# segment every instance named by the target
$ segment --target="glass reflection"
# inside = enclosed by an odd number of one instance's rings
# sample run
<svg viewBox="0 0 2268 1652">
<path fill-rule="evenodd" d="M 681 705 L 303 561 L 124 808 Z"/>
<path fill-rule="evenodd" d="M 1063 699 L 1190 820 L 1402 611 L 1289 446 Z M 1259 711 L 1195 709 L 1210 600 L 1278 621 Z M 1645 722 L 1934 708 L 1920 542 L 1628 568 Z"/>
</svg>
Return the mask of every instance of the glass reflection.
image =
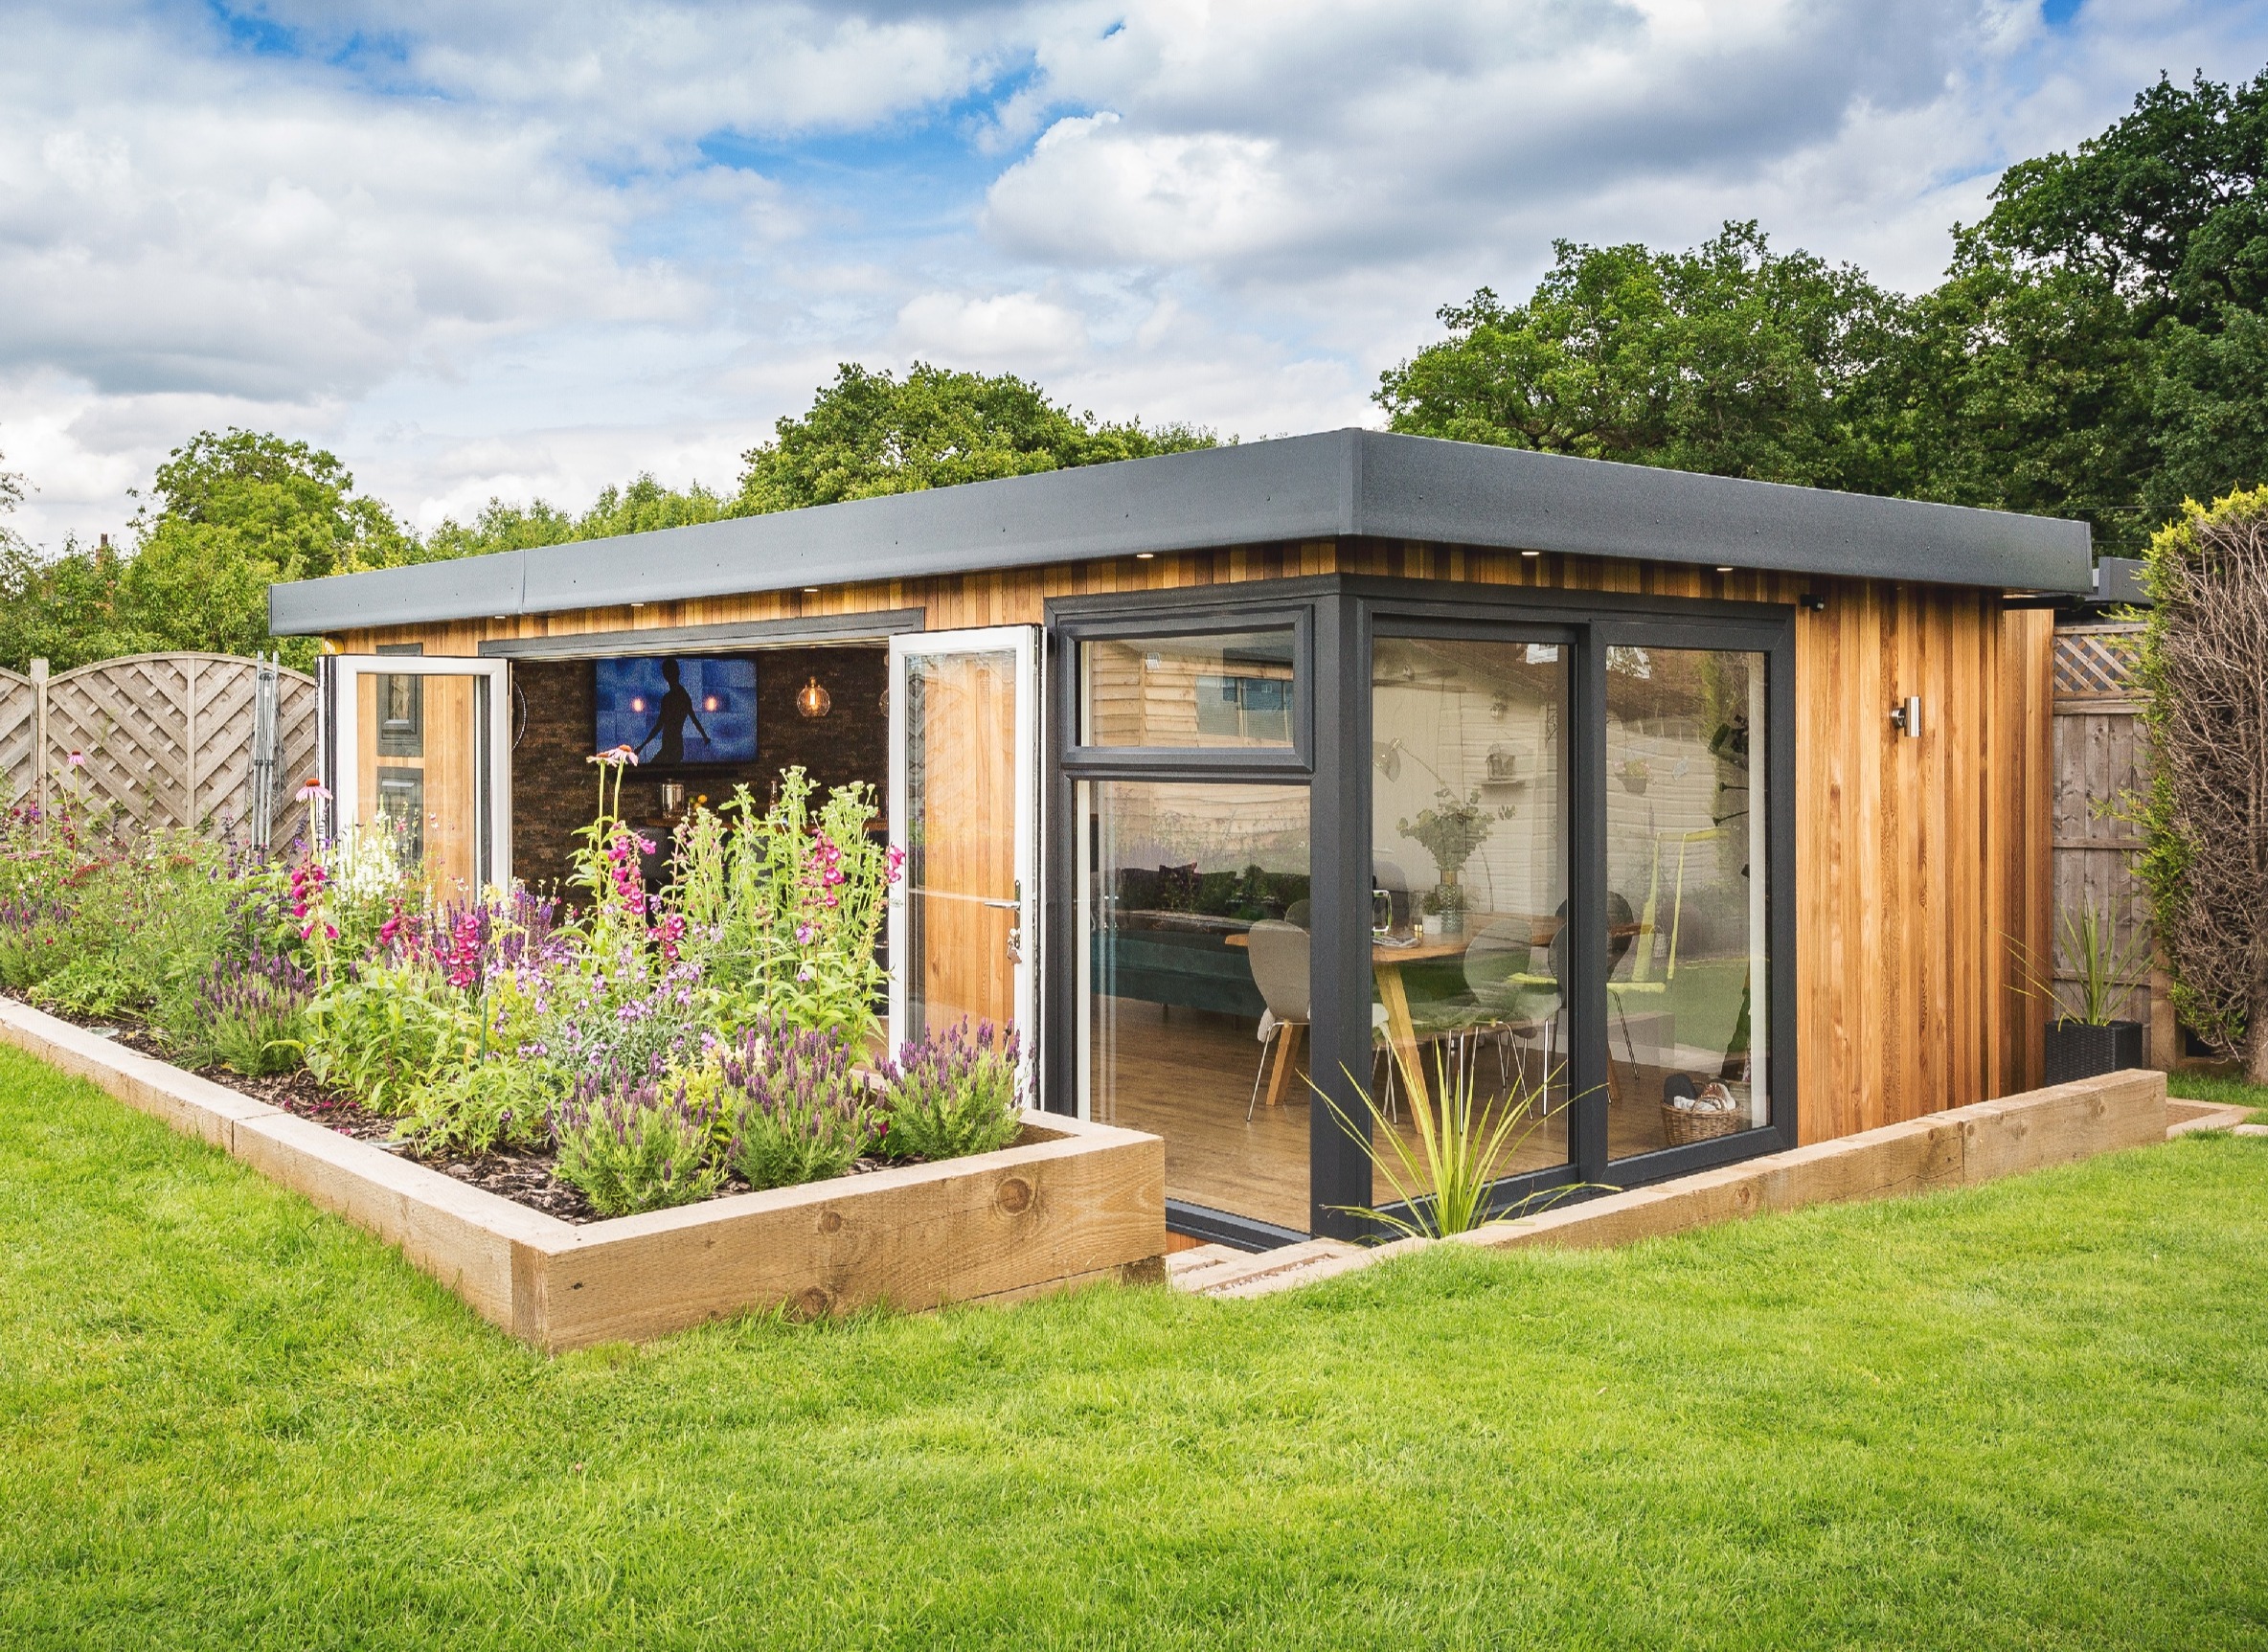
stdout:
<svg viewBox="0 0 2268 1652">
<path fill-rule="evenodd" d="M 1609 1150 L 1622 1157 L 1758 1127 L 1769 1122 L 1766 924 L 1764 656 L 1756 652 L 1629 647 L 1608 651 L 1606 751 Z"/>
<path fill-rule="evenodd" d="M 1381 1084 L 1393 1087 L 1387 1127 L 1414 1133 L 1413 1105 L 1427 1104 L 1444 1074 L 1469 1080 L 1486 1106 L 1522 1105 L 1538 1120 L 1507 1170 L 1564 1165 L 1569 1151 L 1566 1072 L 1570 1009 L 1565 986 L 1568 841 L 1565 749 L 1569 679 L 1565 650 L 1556 644 L 1380 638 L 1374 645 L 1372 695 L 1372 959 L 1374 1041 L 1395 1059 L 1381 1062 Z"/>
</svg>

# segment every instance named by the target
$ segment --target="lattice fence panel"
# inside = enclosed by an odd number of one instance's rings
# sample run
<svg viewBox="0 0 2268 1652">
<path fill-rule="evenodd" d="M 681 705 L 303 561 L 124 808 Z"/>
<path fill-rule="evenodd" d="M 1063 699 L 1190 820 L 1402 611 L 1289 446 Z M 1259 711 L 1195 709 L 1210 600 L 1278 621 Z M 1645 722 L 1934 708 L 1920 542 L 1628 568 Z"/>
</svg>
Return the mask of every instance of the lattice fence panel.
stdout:
<svg viewBox="0 0 2268 1652">
<path fill-rule="evenodd" d="M 94 807 L 120 806 L 128 817 L 149 827 L 242 823 L 250 810 L 258 665 L 251 661 L 216 654 L 143 655 L 98 663 L 54 677 L 48 685 L 47 766 L 51 785 L 70 787 Z M 315 761 L 316 690 L 312 679 L 299 672 L 279 672 L 277 801 L 271 841 L 281 846 L 305 829 L 306 809 L 292 797 Z"/>
<path fill-rule="evenodd" d="M 0 669 L 0 805 L 32 793 L 36 776 L 34 746 L 35 742 L 37 689 L 30 679 Z"/>
<path fill-rule="evenodd" d="M 2134 654 L 2143 627 L 2132 623 L 2062 628 L 2055 631 L 2053 646 L 2053 693 L 2057 699 L 2074 700 L 2129 701 L 2132 697 Z"/>
</svg>

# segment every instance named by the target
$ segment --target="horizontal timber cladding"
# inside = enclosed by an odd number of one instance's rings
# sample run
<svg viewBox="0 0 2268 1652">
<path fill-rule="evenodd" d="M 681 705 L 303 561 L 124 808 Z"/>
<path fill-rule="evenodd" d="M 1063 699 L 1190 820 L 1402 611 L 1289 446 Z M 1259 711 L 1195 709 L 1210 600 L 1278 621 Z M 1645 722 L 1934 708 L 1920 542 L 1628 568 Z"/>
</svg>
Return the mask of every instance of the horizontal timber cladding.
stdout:
<svg viewBox="0 0 2268 1652">
<path fill-rule="evenodd" d="M 1993 590 L 1510 553 L 1416 543 L 1319 540 L 899 581 L 369 630 L 333 639 L 350 652 L 415 640 L 430 653 L 472 655 L 482 642 L 921 608 L 932 630 L 1042 622 L 1048 598 L 1342 574 L 1687 599 L 1826 604 L 1798 616 L 1796 919 L 1803 1140 L 1819 1141 L 2028 1089 L 2039 1083 L 2044 1006 L 2019 992 L 2018 945 L 2044 959 L 2051 947 L 2052 616 L 2040 609 L 2006 609 Z M 1892 706 L 1911 695 L 1923 700 L 1922 735 L 1906 738 L 1889 721 Z"/>
</svg>

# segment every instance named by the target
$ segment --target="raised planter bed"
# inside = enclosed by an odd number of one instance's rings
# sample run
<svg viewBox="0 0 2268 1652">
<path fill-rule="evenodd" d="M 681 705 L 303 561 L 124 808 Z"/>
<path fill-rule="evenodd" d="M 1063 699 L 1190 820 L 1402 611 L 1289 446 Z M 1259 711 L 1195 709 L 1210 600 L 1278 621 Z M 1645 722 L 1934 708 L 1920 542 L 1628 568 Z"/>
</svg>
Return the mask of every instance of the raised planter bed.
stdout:
<svg viewBox="0 0 2268 1652">
<path fill-rule="evenodd" d="M 1003 1301 L 1103 1279 L 1152 1280 L 1164 1278 L 1164 1144 L 1156 1136 L 1029 1112 L 1019 1143 L 992 1153 L 712 1200 L 694 1206 L 578 1225 L 548 1215 L 180 1069 L 20 1003 L 0 1000 L 0 1037 L 186 1133 L 197 1136 L 385 1240 L 510 1334 L 549 1351 L 649 1337 L 737 1312 L 780 1308 L 816 1316 L 879 1303 L 918 1310 L 962 1301 Z"/>
</svg>

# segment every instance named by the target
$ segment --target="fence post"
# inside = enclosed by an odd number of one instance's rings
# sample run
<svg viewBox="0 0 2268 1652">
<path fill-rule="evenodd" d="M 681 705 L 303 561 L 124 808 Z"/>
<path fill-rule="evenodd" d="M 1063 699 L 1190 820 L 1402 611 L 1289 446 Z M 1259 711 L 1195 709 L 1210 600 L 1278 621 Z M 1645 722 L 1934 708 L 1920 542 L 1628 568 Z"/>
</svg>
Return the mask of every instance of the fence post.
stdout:
<svg viewBox="0 0 2268 1652">
<path fill-rule="evenodd" d="M 48 757 L 47 750 L 49 661 L 44 657 L 35 657 L 30 663 L 30 676 L 34 689 L 34 770 L 36 806 L 44 818 L 49 807 Z"/>
</svg>

